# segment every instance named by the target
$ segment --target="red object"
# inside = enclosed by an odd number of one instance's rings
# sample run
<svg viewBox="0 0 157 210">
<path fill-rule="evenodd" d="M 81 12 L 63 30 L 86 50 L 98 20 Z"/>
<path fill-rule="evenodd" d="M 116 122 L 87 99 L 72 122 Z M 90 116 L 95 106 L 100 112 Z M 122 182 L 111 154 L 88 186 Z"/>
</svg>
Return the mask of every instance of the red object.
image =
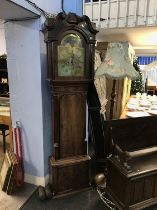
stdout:
<svg viewBox="0 0 157 210">
<path fill-rule="evenodd" d="M 20 127 L 15 127 L 17 128 L 14 128 L 15 149 L 17 151 L 15 151 L 17 162 L 18 163 L 16 167 L 16 183 L 17 187 L 21 187 L 23 185 L 24 181 L 24 170 L 23 155 L 22 148 L 21 135 L 21 131 Z"/>
</svg>

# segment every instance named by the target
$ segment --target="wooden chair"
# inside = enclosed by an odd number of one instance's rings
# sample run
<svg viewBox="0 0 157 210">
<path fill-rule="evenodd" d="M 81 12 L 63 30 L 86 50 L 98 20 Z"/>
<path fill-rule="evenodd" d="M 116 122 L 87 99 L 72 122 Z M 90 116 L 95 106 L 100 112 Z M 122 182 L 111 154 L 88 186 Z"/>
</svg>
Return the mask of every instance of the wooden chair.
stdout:
<svg viewBox="0 0 157 210">
<path fill-rule="evenodd" d="M 5 124 L 0 124 L 0 135 L 2 135 L 3 139 L 3 151 L 5 154 L 6 148 L 6 136 L 10 135 L 9 134 L 9 132 L 7 134 L 6 131 L 10 131 L 9 130 L 9 126 Z"/>
</svg>

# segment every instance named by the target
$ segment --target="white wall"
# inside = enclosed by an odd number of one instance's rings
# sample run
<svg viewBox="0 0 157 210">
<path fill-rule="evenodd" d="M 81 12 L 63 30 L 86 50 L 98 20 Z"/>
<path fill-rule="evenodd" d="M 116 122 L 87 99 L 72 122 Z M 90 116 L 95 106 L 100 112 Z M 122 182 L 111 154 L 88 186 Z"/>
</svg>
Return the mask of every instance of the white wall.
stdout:
<svg viewBox="0 0 157 210">
<path fill-rule="evenodd" d="M 39 24 L 39 20 L 29 20 L 31 21 L 9 22 L 5 24 L 6 34 L 6 43 L 8 58 L 8 71 L 9 77 L 10 95 L 12 112 L 13 126 L 14 128 L 16 121 L 21 121 L 22 130 L 23 144 L 25 164 L 25 173 L 40 177 L 44 176 L 44 171 L 43 130 L 42 102 L 41 79 L 41 73 L 40 50 L 40 39 Z"/>
<path fill-rule="evenodd" d="M 0 55 L 5 54 L 6 54 L 6 45 L 5 36 L 4 25 L 2 21 L 0 19 Z"/>
<path fill-rule="evenodd" d="M 61 6 L 61 0 L 35 0 L 31 1 L 33 2 L 39 7 L 48 13 L 58 13 L 62 11 Z M 64 5 L 63 5 L 65 12 L 74 12 L 78 14 L 78 15 L 82 15 L 82 2 L 83 4 L 82 0 L 64 0 Z M 24 4 L 28 9 L 29 3 L 23 0 L 22 1 L 20 0 L 12 0 L 18 4 L 23 6 L 24 8 Z"/>
<path fill-rule="evenodd" d="M 44 10 L 45 11 L 50 13 L 58 11 L 57 12 L 61 9 L 60 8 L 61 0 L 56 0 L 58 1 L 54 0 L 43 0 L 45 1 L 41 0 L 34 0 L 33 2 L 38 6 Z M 20 1 L 22 0 L 19 0 L 19 5 L 20 3 Z"/>
<path fill-rule="evenodd" d="M 52 134 L 51 117 L 52 119 L 51 110 L 51 96 L 49 86 L 47 80 L 46 45 L 44 42 L 44 36 L 40 30 L 41 25 L 44 21 L 43 15 L 40 19 L 32 20 L 7 22 L 5 25 L 7 55 L 10 93 L 13 127 L 16 127 L 16 121 L 21 121 L 22 131 L 25 166 L 25 172 L 27 176 L 32 179 L 32 177 L 42 178 L 48 175 L 49 171 L 49 163 L 48 158 L 52 153 Z M 61 11 L 61 1 L 37 0 L 32 1 L 47 12 L 51 12 L 52 13 Z M 14 0 L 18 4 L 22 3 L 23 7 L 28 4 L 26 1 Z M 75 4 L 74 11 L 70 9 L 72 13 L 78 8 Z M 81 0 L 76 0 L 77 5 Z M 68 9 L 69 4 L 68 2 L 67 7 Z M 41 182 L 36 184 L 42 184 Z"/>
<path fill-rule="evenodd" d="M 42 95 L 42 107 L 43 125 L 43 141 L 44 159 L 44 172 L 46 176 L 49 171 L 49 161 L 48 163 L 49 158 L 48 158 L 51 154 L 52 156 L 52 122 L 51 103 L 51 97 L 50 88 L 49 84 L 47 80 L 47 58 L 46 45 L 44 42 L 44 36 L 42 32 L 40 32 L 40 53 L 41 71 L 41 77 Z"/>
</svg>

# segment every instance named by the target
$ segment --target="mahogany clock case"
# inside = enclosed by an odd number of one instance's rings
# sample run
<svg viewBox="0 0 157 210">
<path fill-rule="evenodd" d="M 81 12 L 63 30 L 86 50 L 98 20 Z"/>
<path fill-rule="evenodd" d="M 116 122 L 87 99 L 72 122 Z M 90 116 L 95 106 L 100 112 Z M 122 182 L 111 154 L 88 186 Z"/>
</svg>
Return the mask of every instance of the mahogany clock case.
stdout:
<svg viewBox="0 0 157 210">
<path fill-rule="evenodd" d="M 45 35 L 45 41 L 47 44 L 48 66 L 48 77 L 53 83 L 58 82 L 64 81 L 69 83 L 71 81 L 73 84 L 79 82 L 87 82 L 91 79 L 93 82 L 94 72 L 94 65 L 95 39 L 95 34 L 98 32 L 93 28 L 92 24 L 87 16 L 80 17 L 73 13 L 70 13 L 67 15 L 63 13 L 59 13 L 56 18 L 48 18 L 45 23 L 43 31 Z M 67 34 L 68 35 L 78 36 L 81 44 L 76 43 L 78 46 L 75 45 L 75 49 L 73 49 L 73 55 L 75 51 L 79 54 L 81 49 L 84 51 L 84 59 L 79 60 L 78 54 L 74 60 L 78 63 L 82 62 L 84 64 L 80 67 L 84 68 L 83 74 L 60 75 L 59 68 L 59 62 L 63 61 L 65 66 L 67 65 L 65 58 L 61 59 L 60 53 L 62 53 L 60 49 L 65 50 L 64 56 L 68 61 L 70 57 L 70 45 L 74 44 L 73 40 L 67 44 L 68 40 Z M 69 68 L 71 67 L 69 64 Z"/>
<path fill-rule="evenodd" d="M 93 82 L 94 62 L 95 38 L 96 31 L 94 30 L 88 17 L 84 16 L 80 17 L 73 13 L 66 14 L 60 13 L 54 18 L 50 18 L 46 20 L 44 29 L 45 39 L 47 46 L 48 68 L 48 79 L 51 90 L 52 99 L 51 103 L 52 107 L 52 128 L 53 132 L 52 145 L 52 156 L 50 159 L 50 167 L 51 169 L 50 178 L 55 196 L 83 189 L 89 186 L 89 161 L 90 159 L 87 153 L 86 124 L 86 105 L 88 88 L 90 83 Z"/>
</svg>

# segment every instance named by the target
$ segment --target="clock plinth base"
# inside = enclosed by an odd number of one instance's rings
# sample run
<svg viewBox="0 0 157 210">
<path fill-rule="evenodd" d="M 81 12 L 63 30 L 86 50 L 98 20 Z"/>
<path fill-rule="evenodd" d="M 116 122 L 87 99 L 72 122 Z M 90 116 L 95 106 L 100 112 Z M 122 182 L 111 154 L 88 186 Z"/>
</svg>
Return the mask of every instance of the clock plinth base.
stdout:
<svg viewBox="0 0 157 210">
<path fill-rule="evenodd" d="M 88 140 L 86 135 L 87 123 L 87 93 L 90 85 L 94 80 L 95 37 L 97 32 L 93 27 L 90 19 L 86 16 L 81 17 L 73 13 L 66 14 L 62 12 L 55 17 L 49 17 L 45 22 L 43 30 L 47 49 L 48 73 L 48 79 L 50 87 L 50 93 L 52 96 L 51 104 L 52 108 L 52 149 L 53 153 L 50 159 L 50 169 L 51 167 L 50 179 L 55 197 L 61 195 L 67 194 L 85 189 L 89 187 L 89 168 L 90 158 L 87 154 L 87 146 Z"/>
<path fill-rule="evenodd" d="M 89 166 L 90 158 L 87 154 L 83 156 L 76 156 L 68 158 L 56 160 L 52 157 L 50 159 L 50 166 L 51 170 L 50 175 L 50 181 L 52 185 L 53 192 L 55 197 L 61 196 L 88 188 L 89 186 Z"/>
</svg>

